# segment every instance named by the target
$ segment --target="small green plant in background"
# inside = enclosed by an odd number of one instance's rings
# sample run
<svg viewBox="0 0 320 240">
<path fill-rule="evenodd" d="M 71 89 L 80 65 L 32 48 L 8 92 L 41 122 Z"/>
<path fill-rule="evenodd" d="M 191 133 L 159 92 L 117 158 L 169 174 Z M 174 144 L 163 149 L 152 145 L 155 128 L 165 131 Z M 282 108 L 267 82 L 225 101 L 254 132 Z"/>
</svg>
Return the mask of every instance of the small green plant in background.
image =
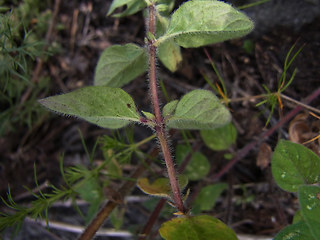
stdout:
<svg viewBox="0 0 320 240">
<path fill-rule="evenodd" d="M 131 155 L 135 154 L 141 158 L 146 155 L 138 149 L 140 146 L 155 138 L 155 134 L 137 143 L 129 143 L 132 136 L 132 131 L 127 130 L 125 136 L 125 140 L 123 136 L 115 136 L 112 138 L 108 136 L 104 136 L 100 137 L 93 148 L 92 152 L 89 152 L 87 147 L 83 139 L 83 145 L 90 163 L 89 166 L 78 165 L 67 167 L 63 167 L 63 156 L 61 156 L 60 163 L 61 174 L 66 185 L 59 187 L 59 188 L 49 183 L 46 192 L 41 191 L 37 181 L 37 173 L 36 166 L 34 166 L 34 177 L 38 192 L 36 193 L 25 187 L 36 200 L 32 201 L 31 205 L 27 207 L 16 203 L 11 194 L 10 187 L 7 195 L 7 199 L 1 197 L 2 201 L 9 208 L 15 211 L 15 214 L 0 212 L 0 231 L 15 225 L 15 230 L 18 230 L 27 216 L 35 219 L 40 218 L 48 219 L 48 211 L 52 204 L 59 200 L 65 200 L 70 199 L 75 203 L 74 206 L 77 211 L 84 219 L 86 223 L 89 223 L 95 215 L 104 199 L 104 194 L 103 189 L 109 186 L 111 180 L 128 179 L 123 177 L 122 170 L 122 166 L 130 161 Z M 93 162 L 93 157 L 98 144 L 101 145 L 101 151 L 105 154 L 103 163 L 97 166 Z M 87 202 L 90 206 L 87 213 L 83 213 L 76 204 L 77 197 L 79 197 Z M 135 179 L 128 180 L 135 182 Z M 107 199 L 110 199 L 109 194 Z"/>
<path fill-rule="evenodd" d="M 0 103 L 1 107 L 0 120 L 0 137 L 11 131 L 14 131 L 21 126 L 31 128 L 45 113 L 36 102 L 39 95 L 48 91 L 49 79 L 44 77 L 36 83 L 31 81 L 36 58 L 39 57 L 47 56 L 49 52 L 44 50 L 45 43 L 43 40 L 47 30 L 51 13 L 43 11 L 46 7 L 46 1 L 28 0 L 15 7 L 10 6 L 12 10 L 8 7 L 1 7 L 0 14 Z M 28 89 L 32 89 L 30 96 L 25 97 L 25 93 Z"/>
</svg>

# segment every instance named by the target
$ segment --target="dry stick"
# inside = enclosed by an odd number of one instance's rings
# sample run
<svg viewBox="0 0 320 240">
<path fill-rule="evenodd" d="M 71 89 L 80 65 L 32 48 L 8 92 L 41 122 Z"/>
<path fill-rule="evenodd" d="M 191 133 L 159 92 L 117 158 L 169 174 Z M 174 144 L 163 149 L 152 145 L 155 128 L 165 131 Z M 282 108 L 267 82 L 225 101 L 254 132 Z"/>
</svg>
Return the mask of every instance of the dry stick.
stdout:
<svg viewBox="0 0 320 240">
<path fill-rule="evenodd" d="M 159 200 L 155 208 L 149 218 L 141 233 L 139 237 L 139 240 L 144 240 L 146 239 L 159 216 L 159 215 L 167 200 L 168 199 L 163 198 Z"/>
<path fill-rule="evenodd" d="M 95 234 L 101 226 L 103 223 L 113 210 L 119 203 L 118 201 L 108 201 L 105 205 L 99 212 L 92 222 L 89 225 L 81 235 L 78 240 L 89 240 L 93 238 Z M 135 185 L 137 183 L 134 181 L 126 181 L 119 189 L 117 192 L 119 193 L 120 197 L 124 198 L 131 190 Z M 146 164 L 141 163 L 135 171 L 130 177 L 135 179 L 139 177 L 144 172 L 146 168 Z M 156 148 L 152 151 L 151 156 L 156 156 L 158 155 L 158 151 Z"/>
<path fill-rule="evenodd" d="M 176 207 L 180 212 L 185 213 L 185 208 L 181 196 L 181 194 L 176 176 L 176 174 L 173 161 L 169 147 L 165 130 L 165 127 L 163 119 L 161 115 L 157 87 L 156 64 L 156 48 L 153 44 L 153 40 L 149 39 L 148 42 L 149 66 L 149 83 L 151 95 L 151 99 L 155 116 L 155 120 L 156 124 L 155 129 L 161 148 L 166 165 L 172 191 L 173 197 L 174 202 Z M 156 10 L 153 2 L 148 8 L 149 12 L 148 21 L 148 32 L 153 36 L 155 36 L 156 26 Z"/>
<path fill-rule="evenodd" d="M 52 33 L 54 28 L 57 17 L 59 11 L 61 0 L 56 0 L 53 13 L 48 30 L 46 34 L 45 41 L 46 39 L 46 44 L 43 48 L 43 49 L 45 52 L 48 48 L 51 38 Z M 42 70 L 43 66 L 43 57 L 39 57 L 36 59 L 37 63 L 36 66 L 33 72 L 33 74 L 31 80 L 32 83 L 37 83 L 39 80 L 39 76 Z M 21 98 L 20 103 L 21 104 L 25 102 L 29 98 L 31 93 L 32 93 L 32 87 L 28 88 Z"/>
<path fill-rule="evenodd" d="M 286 100 L 294 103 L 298 105 L 300 105 L 304 108 L 310 110 L 308 111 L 312 111 L 320 114 L 320 110 L 306 104 L 300 102 L 290 97 L 283 94 L 280 94 L 281 98 L 285 99 Z"/>
</svg>

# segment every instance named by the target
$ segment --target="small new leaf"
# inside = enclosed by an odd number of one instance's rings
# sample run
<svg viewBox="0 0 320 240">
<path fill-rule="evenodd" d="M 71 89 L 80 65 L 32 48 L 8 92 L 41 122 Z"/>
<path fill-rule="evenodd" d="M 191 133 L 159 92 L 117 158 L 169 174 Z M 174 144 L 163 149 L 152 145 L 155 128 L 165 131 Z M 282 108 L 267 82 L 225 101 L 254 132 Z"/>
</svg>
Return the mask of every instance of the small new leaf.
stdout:
<svg viewBox="0 0 320 240">
<path fill-rule="evenodd" d="M 112 88 L 101 86 L 90 86 L 92 87 L 87 87 L 65 94 L 46 98 L 39 100 L 40 103 L 51 110 L 61 114 L 70 115 L 81 118 L 89 122 L 104 128 L 116 129 L 124 127 L 131 122 L 140 122 L 140 117 L 138 113 L 133 100 L 126 92 L 119 88 Z"/>
<path fill-rule="evenodd" d="M 175 101 L 172 101 L 166 104 L 163 109 L 163 116 L 166 117 L 171 117 L 169 116 L 173 115 L 179 101 L 177 100 L 173 100 Z"/>
<path fill-rule="evenodd" d="M 147 68 L 147 57 L 145 49 L 142 48 L 134 44 L 128 44 L 124 45 L 116 45 L 106 48 L 100 57 L 97 65 L 94 80 L 94 85 L 102 85 L 110 87 L 121 87 L 134 79 L 145 72 Z"/>
<path fill-rule="evenodd" d="M 212 44 L 235 38 L 241 37 L 252 31 L 254 24 L 247 16 L 230 5 L 221 1 L 203 0 L 202 1 L 196 0 L 192 0 L 184 3 L 180 7 L 172 16 L 168 30 L 165 35 L 158 39 L 156 45 L 160 45 L 164 41 L 174 38 L 175 42 L 179 45 L 186 48 L 198 47 L 210 44 Z"/>
<path fill-rule="evenodd" d="M 224 125 L 230 122 L 231 118 L 231 115 L 228 110 L 224 105 L 220 103 L 219 99 L 211 92 L 206 90 L 202 90 L 198 89 L 190 92 L 183 96 L 181 100 L 178 102 L 174 112 L 172 116 L 166 119 L 166 124 L 169 128 L 184 129 L 213 129 Z M 172 113 L 174 107 L 173 103 L 168 103 L 173 105 L 165 106 L 164 113 Z"/>
</svg>

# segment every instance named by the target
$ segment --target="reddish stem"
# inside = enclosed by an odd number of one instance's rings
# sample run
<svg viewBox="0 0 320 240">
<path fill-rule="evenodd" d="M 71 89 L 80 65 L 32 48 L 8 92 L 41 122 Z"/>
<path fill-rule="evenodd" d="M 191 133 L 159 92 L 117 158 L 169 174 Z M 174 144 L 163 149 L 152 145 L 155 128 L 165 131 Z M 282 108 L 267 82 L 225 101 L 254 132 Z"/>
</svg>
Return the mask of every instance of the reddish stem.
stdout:
<svg viewBox="0 0 320 240">
<path fill-rule="evenodd" d="M 157 88 L 156 63 L 156 48 L 153 44 L 153 40 L 148 39 L 149 65 L 149 82 L 151 97 L 152 104 L 155 116 L 155 120 L 156 124 L 155 128 L 157 136 L 159 140 L 161 148 L 166 165 L 172 191 L 174 201 L 176 206 L 179 211 L 185 213 L 185 208 L 181 196 L 181 194 L 176 176 L 176 172 L 174 166 L 173 160 L 170 152 L 168 143 L 166 135 L 164 122 L 162 117 L 159 104 L 159 100 Z M 153 4 L 149 6 L 148 31 L 151 35 L 155 36 L 156 28 L 156 10 Z"/>
</svg>

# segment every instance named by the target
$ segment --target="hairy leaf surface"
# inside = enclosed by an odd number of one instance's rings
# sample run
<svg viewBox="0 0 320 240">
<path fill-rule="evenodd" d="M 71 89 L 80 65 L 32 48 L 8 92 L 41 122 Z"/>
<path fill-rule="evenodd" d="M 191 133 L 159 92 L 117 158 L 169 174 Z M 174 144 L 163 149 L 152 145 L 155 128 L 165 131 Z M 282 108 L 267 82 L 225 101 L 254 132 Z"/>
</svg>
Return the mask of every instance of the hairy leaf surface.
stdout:
<svg viewBox="0 0 320 240">
<path fill-rule="evenodd" d="M 126 92 L 119 88 L 113 88 L 101 86 L 90 86 L 92 87 L 87 87 L 65 94 L 50 97 L 39 100 L 40 103 L 51 110 L 56 112 L 81 118 L 89 122 L 104 128 L 117 129 L 125 126 L 132 122 L 139 122 L 140 117 L 137 111 L 134 101 Z"/>
<path fill-rule="evenodd" d="M 110 87 L 121 87 L 134 79 L 146 71 L 147 67 L 147 56 L 144 48 L 142 48 L 134 44 L 128 44 L 124 45 L 116 45 L 106 48 L 100 57 L 97 65 L 94 80 L 94 85 L 102 85 Z"/>
<path fill-rule="evenodd" d="M 178 103 L 172 116 L 167 118 L 167 122 L 166 123 L 169 128 L 186 129 L 211 129 L 215 128 L 220 127 L 230 122 L 231 116 L 228 110 L 211 91 L 203 90 L 198 89 L 190 92 L 183 96 L 181 100 Z M 173 103 L 167 107 L 165 112 L 171 112 L 174 106 Z"/>
<path fill-rule="evenodd" d="M 237 10 L 230 5 L 221 1 L 204 0 L 200 1 L 192 0 L 184 3 L 180 7 L 172 16 L 168 30 L 165 35 L 158 39 L 158 44 L 159 44 L 168 39 L 174 38 L 177 44 L 186 48 L 198 47 L 210 44 L 212 44 L 235 38 L 241 37 L 252 31 L 253 27 L 253 22 L 243 13 Z"/>
</svg>

